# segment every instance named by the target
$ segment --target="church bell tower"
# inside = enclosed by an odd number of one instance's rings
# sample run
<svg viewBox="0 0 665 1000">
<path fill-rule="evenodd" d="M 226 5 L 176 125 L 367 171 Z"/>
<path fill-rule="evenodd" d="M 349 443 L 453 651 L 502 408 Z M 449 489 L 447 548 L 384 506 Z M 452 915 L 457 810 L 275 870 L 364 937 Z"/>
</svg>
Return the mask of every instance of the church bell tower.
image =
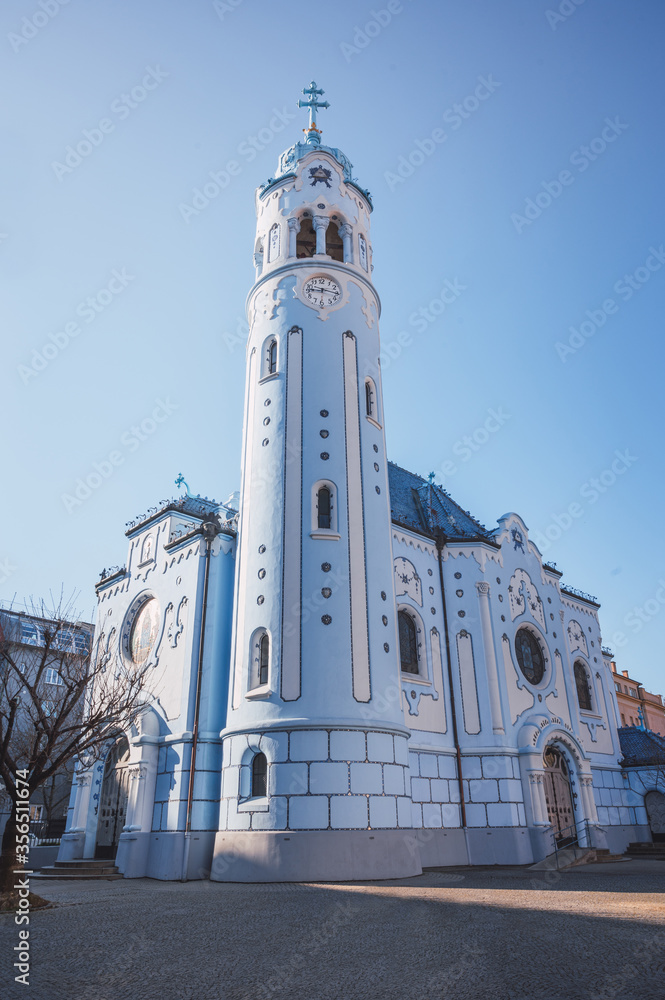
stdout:
<svg viewBox="0 0 665 1000">
<path fill-rule="evenodd" d="M 282 154 L 276 173 L 256 193 L 255 281 L 247 299 L 248 335 L 241 497 L 229 706 L 223 737 L 222 801 L 211 878 L 232 881 L 380 878 L 417 874 L 421 866 L 412 845 L 407 742 L 402 710 L 391 544 L 391 524 L 379 356 L 379 298 L 372 281 L 371 197 L 352 176 L 352 164 L 339 149 L 322 145 L 316 111 L 329 106 L 314 82 L 298 103 L 310 113 L 303 139 Z"/>
</svg>

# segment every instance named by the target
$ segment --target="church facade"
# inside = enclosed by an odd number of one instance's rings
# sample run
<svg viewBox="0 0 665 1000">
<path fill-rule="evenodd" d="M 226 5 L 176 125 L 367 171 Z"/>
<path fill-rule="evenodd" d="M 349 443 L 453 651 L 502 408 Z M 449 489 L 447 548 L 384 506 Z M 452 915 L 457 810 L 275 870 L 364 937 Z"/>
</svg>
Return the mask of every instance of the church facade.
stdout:
<svg viewBox="0 0 665 1000">
<path fill-rule="evenodd" d="M 128 563 L 98 581 L 97 641 L 109 654 L 152 667 L 152 695 L 136 726 L 118 736 L 100 763 L 78 772 L 59 860 L 112 856 L 124 876 L 252 881 L 391 878 L 418 874 L 424 866 L 535 862 L 572 839 L 621 852 L 630 841 L 650 840 L 644 783 L 623 766 L 610 653 L 602 648 L 597 601 L 562 585 L 560 571 L 544 561 L 519 515 L 510 512 L 488 531 L 438 486 L 387 461 L 378 333 L 380 302 L 372 279 L 371 198 L 352 175 L 352 165 L 340 150 L 322 145 L 316 117 L 321 91 L 313 84 L 305 92 L 311 121 L 303 139 L 281 155 L 277 174 L 257 191 L 256 275 L 247 303 L 249 323 L 241 491 L 224 505 L 188 496 L 162 504 L 128 526 Z"/>
</svg>

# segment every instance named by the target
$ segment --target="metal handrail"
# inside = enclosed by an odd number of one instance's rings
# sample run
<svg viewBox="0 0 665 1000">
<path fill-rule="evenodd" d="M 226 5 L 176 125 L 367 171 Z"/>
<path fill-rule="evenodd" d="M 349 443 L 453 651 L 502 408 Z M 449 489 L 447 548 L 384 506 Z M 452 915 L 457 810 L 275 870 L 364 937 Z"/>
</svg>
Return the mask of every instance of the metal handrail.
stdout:
<svg viewBox="0 0 665 1000">
<path fill-rule="evenodd" d="M 559 856 L 562 851 L 575 846 L 588 849 L 592 847 L 591 840 L 591 827 L 589 821 L 586 819 L 565 827 L 558 831 L 559 838 L 568 841 L 564 846 L 557 842 L 557 835 L 552 830 L 553 846 L 557 870 L 559 870 Z M 573 831 L 570 837 L 566 836 L 566 831 Z M 586 843 L 580 843 L 581 839 L 586 840 Z"/>
</svg>

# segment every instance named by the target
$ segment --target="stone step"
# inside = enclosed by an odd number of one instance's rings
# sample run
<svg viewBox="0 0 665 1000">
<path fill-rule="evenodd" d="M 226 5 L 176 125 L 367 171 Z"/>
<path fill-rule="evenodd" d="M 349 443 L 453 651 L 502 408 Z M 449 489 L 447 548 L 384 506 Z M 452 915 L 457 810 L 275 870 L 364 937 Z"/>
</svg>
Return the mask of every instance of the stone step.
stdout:
<svg viewBox="0 0 665 1000">
<path fill-rule="evenodd" d="M 111 860 L 89 859 L 77 859 L 79 860 L 56 862 L 51 866 L 46 866 L 32 877 L 36 878 L 65 879 L 114 879 L 123 877 Z"/>
<path fill-rule="evenodd" d="M 629 856 L 643 858 L 650 858 L 656 860 L 661 860 L 665 859 L 665 843 L 640 842 L 629 843 L 625 853 Z"/>
<path fill-rule="evenodd" d="M 113 865 L 112 859 L 74 859 L 76 860 L 59 861 L 55 861 L 53 867 L 79 868 L 84 867 L 88 868 L 93 867 L 106 868 Z"/>
<path fill-rule="evenodd" d="M 97 869 L 90 870 L 90 872 L 80 871 L 74 871 L 63 869 L 54 870 L 47 867 L 31 876 L 31 879 L 50 880 L 113 880 L 122 879 L 123 875 L 118 872 L 102 872 Z"/>
</svg>

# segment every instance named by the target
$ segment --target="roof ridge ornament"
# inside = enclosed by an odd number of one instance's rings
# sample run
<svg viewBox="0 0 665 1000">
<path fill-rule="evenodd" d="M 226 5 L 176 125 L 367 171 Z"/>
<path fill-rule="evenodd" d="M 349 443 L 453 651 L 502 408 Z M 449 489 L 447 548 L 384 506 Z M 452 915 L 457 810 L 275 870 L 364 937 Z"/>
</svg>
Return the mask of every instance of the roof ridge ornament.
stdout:
<svg viewBox="0 0 665 1000">
<path fill-rule="evenodd" d="M 309 111 L 309 123 L 308 128 L 301 130 L 306 133 L 306 143 L 317 146 L 321 144 L 321 130 L 317 128 L 316 115 L 317 108 L 329 108 L 329 101 L 317 101 L 317 95 L 320 96 L 324 94 L 324 89 L 317 89 L 315 81 L 312 81 L 309 88 L 303 89 L 302 93 L 309 98 L 305 101 L 299 98 L 298 105 L 299 108 L 307 108 Z"/>
</svg>

